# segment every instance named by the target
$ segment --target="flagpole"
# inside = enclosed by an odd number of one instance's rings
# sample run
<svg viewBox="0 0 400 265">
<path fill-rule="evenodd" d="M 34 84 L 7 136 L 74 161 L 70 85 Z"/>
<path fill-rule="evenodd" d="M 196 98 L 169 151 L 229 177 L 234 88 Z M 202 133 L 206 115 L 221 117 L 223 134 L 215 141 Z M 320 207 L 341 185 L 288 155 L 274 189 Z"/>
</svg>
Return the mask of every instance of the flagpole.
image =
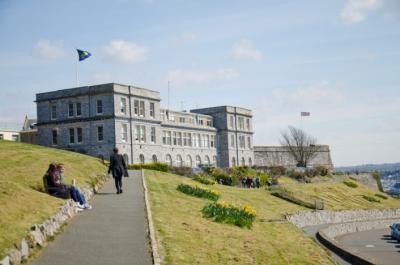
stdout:
<svg viewBox="0 0 400 265">
<path fill-rule="evenodd" d="M 76 61 L 76 86 L 78 87 L 79 86 L 78 77 L 78 61 Z"/>
</svg>

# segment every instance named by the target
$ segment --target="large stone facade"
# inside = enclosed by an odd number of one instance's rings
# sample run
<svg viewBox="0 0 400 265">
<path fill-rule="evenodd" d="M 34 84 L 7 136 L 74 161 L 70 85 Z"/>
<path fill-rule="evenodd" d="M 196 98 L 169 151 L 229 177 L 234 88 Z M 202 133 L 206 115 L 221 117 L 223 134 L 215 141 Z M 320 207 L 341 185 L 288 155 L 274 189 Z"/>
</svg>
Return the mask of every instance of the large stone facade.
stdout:
<svg viewBox="0 0 400 265">
<path fill-rule="evenodd" d="M 297 163 L 297 162 L 294 158 L 290 153 L 286 147 L 280 146 L 255 146 L 254 148 L 255 164 L 258 166 L 264 166 L 268 167 L 275 166 L 283 166 L 289 168 L 295 168 Z M 312 167 L 319 166 L 324 166 L 331 170 L 334 169 L 331 157 L 330 152 L 329 146 L 325 145 L 320 145 L 319 150 L 313 158 L 309 162 L 308 166 Z"/>
<path fill-rule="evenodd" d="M 79 152 L 107 159 L 116 145 L 129 163 L 145 163 L 153 161 L 165 162 L 171 165 L 192 167 L 201 164 L 210 164 L 222 167 L 226 167 L 239 164 L 252 166 L 254 159 L 252 147 L 251 110 L 227 106 L 181 112 L 161 108 L 159 92 L 137 87 L 111 83 L 102 85 L 88 86 L 36 94 L 38 139 L 40 145 L 56 147 Z"/>
</svg>

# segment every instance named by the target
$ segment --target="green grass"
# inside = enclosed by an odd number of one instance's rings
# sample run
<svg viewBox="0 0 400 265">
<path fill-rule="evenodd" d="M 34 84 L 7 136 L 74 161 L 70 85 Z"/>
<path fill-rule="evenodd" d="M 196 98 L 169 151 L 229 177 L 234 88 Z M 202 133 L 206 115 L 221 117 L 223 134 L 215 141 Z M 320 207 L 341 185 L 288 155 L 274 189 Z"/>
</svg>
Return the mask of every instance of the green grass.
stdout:
<svg viewBox="0 0 400 265">
<path fill-rule="evenodd" d="M 72 179 L 75 178 L 78 186 L 89 186 L 97 176 L 104 174 L 106 168 L 96 159 L 88 156 L 66 151 L 34 145 L 5 141 L 0 141 L 0 233 L 0 257 L 4 256 L 4 251 L 23 238 L 32 224 L 41 222 L 57 212 L 58 208 L 63 204 L 63 200 L 48 195 L 42 192 L 42 177 L 47 169 L 48 165 L 52 162 L 60 162 L 64 163 L 66 167 L 65 178 L 65 183 L 71 183 Z"/>
<path fill-rule="evenodd" d="M 264 189 L 245 189 L 214 184 L 213 189 L 221 193 L 221 200 L 234 205 L 251 205 L 258 214 L 251 229 L 245 229 L 228 224 L 218 223 L 203 217 L 201 211 L 209 200 L 188 196 L 176 190 L 177 185 L 182 183 L 192 185 L 196 183 L 191 179 L 161 172 L 151 171 L 146 171 L 146 179 L 150 195 L 150 199 L 156 231 L 161 245 L 161 250 L 164 257 L 164 264 L 300 264 L 334 264 L 328 253 L 298 228 L 284 220 L 284 213 L 292 213 L 306 209 L 273 196 Z"/>
</svg>

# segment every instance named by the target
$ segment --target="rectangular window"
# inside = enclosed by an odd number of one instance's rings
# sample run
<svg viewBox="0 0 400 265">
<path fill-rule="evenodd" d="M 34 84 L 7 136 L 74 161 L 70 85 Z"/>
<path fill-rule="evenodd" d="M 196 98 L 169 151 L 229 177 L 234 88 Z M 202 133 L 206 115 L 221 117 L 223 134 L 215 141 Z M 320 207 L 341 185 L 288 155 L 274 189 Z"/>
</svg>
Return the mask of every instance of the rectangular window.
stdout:
<svg viewBox="0 0 400 265">
<path fill-rule="evenodd" d="M 174 131 L 173 134 L 173 145 L 177 145 L 177 132 Z"/>
<path fill-rule="evenodd" d="M 134 115 L 137 116 L 139 115 L 139 100 L 134 100 Z"/>
<path fill-rule="evenodd" d="M 139 110 L 139 116 L 141 117 L 145 117 L 145 103 L 144 101 L 140 101 Z"/>
<path fill-rule="evenodd" d="M 179 132 L 177 134 L 177 145 L 182 146 L 182 134 L 183 133 Z"/>
<path fill-rule="evenodd" d="M 52 105 L 51 108 L 51 119 L 57 119 L 57 107 L 56 105 Z"/>
<path fill-rule="evenodd" d="M 144 143 L 145 141 L 146 143 L 146 130 L 145 126 L 140 126 L 140 142 Z"/>
<path fill-rule="evenodd" d="M 183 135 L 183 146 L 187 146 L 187 133 L 184 132 Z"/>
<path fill-rule="evenodd" d="M 155 144 L 156 142 L 156 129 L 155 127 L 151 127 L 151 143 Z"/>
<path fill-rule="evenodd" d="M 215 147 L 215 135 L 211 135 L 210 147 L 213 148 Z"/>
<path fill-rule="evenodd" d="M 185 123 L 185 117 L 179 117 L 179 122 L 181 123 Z"/>
<path fill-rule="evenodd" d="M 234 128 L 234 116 L 230 115 L 229 118 L 229 126 L 230 128 Z"/>
<path fill-rule="evenodd" d="M 240 130 L 243 130 L 244 128 L 244 118 L 242 117 L 238 117 L 238 126 Z"/>
<path fill-rule="evenodd" d="M 12 135 L 12 140 L 15 141 L 19 141 L 19 135 L 15 134 Z"/>
<path fill-rule="evenodd" d="M 82 115 L 82 108 L 80 107 L 82 107 L 80 102 L 76 103 L 76 116 L 78 116 L 78 117 Z"/>
<path fill-rule="evenodd" d="M 0 134 L 0 140 L 3 140 L 4 139 L 4 135 L 2 134 Z"/>
<path fill-rule="evenodd" d="M 127 124 L 122 124 L 121 133 L 121 138 L 123 142 L 127 142 L 128 134 L 127 136 L 128 129 Z"/>
<path fill-rule="evenodd" d="M 202 147 L 201 138 L 201 134 L 198 134 L 197 141 L 198 139 L 198 144 L 197 145 L 198 147 Z"/>
<path fill-rule="evenodd" d="M 186 134 L 188 135 L 188 146 L 192 146 L 192 137 L 191 133 Z"/>
<path fill-rule="evenodd" d="M 104 140 L 103 127 L 104 126 L 97 126 L 97 139 L 98 141 L 102 141 Z"/>
<path fill-rule="evenodd" d="M 199 121 L 199 125 L 203 125 L 203 120 L 201 118 Z"/>
<path fill-rule="evenodd" d="M 155 118 L 155 103 L 151 102 L 150 103 L 150 116 L 151 118 Z"/>
<path fill-rule="evenodd" d="M 163 122 L 165 119 L 165 112 L 163 109 L 160 113 L 160 116 L 162 117 L 160 117 Z"/>
<path fill-rule="evenodd" d="M 74 105 L 73 103 L 69 103 L 68 106 L 68 117 L 73 117 L 74 115 Z"/>
<path fill-rule="evenodd" d="M 140 126 L 138 125 L 136 125 L 134 130 L 134 134 L 135 142 L 139 142 L 140 136 Z"/>
<path fill-rule="evenodd" d="M 58 131 L 56 130 L 52 130 L 52 143 L 53 145 L 57 145 L 58 143 Z"/>
<path fill-rule="evenodd" d="M 74 128 L 69 128 L 69 143 L 71 144 L 75 143 L 75 132 Z"/>
<path fill-rule="evenodd" d="M 197 139 L 198 135 L 197 134 L 193 134 L 193 147 L 198 147 L 198 146 L 197 143 L 198 145 L 198 140 Z"/>
<path fill-rule="evenodd" d="M 252 147 L 251 142 L 251 138 L 249 137 L 247 138 L 248 142 L 248 148 L 251 149 Z"/>
<path fill-rule="evenodd" d="M 191 124 L 195 124 L 195 119 L 193 118 L 189 118 L 189 123 Z"/>
<path fill-rule="evenodd" d="M 231 144 L 231 147 L 234 148 L 235 146 L 235 142 L 234 135 L 231 135 L 231 140 L 230 138 L 231 142 L 230 140 Z"/>
<path fill-rule="evenodd" d="M 82 143 L 83 141 L 83 130 L 82 128 L 78 128 L 76 129 L 77 133 L 77 143 Z"/>
<path fill-rule="evenodd" d="M 171 131 L 167 131 L 166 134 L 166 138 L 167 142 L 166 143 L 167 145 L 171 145 Z"/>
<path fill-rule="evenodd" d="M 247 130 L 251 131 L 250 130 L 250 119 L 247 118 L 246 121 L 246 126 Z"/>
<path fill-rule="evenodd" d="M 127 103 L 126 98 L 121 98 L 120 106 L 120 110 L 122 115 L 126 115 L 127 113 Z"/>
<path fill-rule="evenodd" d="M 96 113 L 98 114 L 102 114 L 103 112 L 103 101 L 101 100 L 97 100 L 96 109 Z"/>
<path fill-rule="evenodd" d="M 175 119 L 175 113 L 171 113 L 173 112 L 168 111 L 168 119 L 169 121 L 173 121 L 174 123 Z"/>
<path fill-rule="evenodd" d="M 211 121 L 209 120 L 207 120 L 206 123 L 207 126 L 211 127 L 212 125 Z"/>
</svg>

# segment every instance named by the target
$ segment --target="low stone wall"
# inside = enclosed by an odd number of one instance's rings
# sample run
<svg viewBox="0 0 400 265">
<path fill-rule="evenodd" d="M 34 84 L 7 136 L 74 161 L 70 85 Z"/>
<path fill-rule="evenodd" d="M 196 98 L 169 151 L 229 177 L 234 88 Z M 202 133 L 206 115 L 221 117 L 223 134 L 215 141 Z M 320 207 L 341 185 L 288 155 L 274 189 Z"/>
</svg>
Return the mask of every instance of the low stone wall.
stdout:
<svg viewBox="0 0 400 265">
<path fill-rule="evenodd" d="M 376 220 L 393 219 L 400 218 L 400 209 L 373 209 L 369 210 L 354 210 L 332 211 L 319 211 L 301 212 L 291 215 L 287 215 L 286 219 L 290 222 L 301 228 L 308 226 L 313 226 L 325 224 L 332 224 L 354 222 L 358 222 Z"/>
<path fill-rule="evenodd" d="M 0 265 L 20 264 L 28 259 L 31 252 L 38 246 L 42 247 L 46 245 L 46 241 L 52 238 L 59 229 L 65 224 L 67 220 L 71 218 L 78 212 L 75 203 L 72 199 L 68 199 L 58 212 L 40 224 L 33 224 L 30 229 L 25 238 L 22 239 L 14 248 L 7 250 L 6 255 L 3 259 L 0 260 Z M 107 180 L 107 176 L 105 175 L 99 179 L 99 182 L 94 189 L 86 187 L 80 189 L 87 200 L 91 199 L 93 195 L 102 185 Z"/>
</svg>

